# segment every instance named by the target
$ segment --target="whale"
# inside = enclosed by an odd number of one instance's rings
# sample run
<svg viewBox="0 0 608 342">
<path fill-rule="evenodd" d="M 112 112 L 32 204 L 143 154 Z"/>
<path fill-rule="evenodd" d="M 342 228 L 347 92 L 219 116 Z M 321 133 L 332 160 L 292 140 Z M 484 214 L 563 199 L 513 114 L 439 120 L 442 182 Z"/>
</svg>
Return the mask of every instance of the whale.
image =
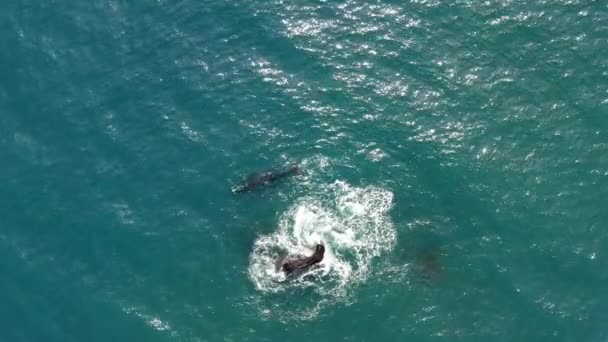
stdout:
<svg viewBox="0 0 608 342">
<path fill-rule="evenodd" d="M 282 263 L 281 269 L 286 275 L 290 275 L 293 271 L 304 269 L 321 262 L 324 257 L 325 247 L 321 244 L 317 244 L 314 253 L 309 257 L 288 257 L 286 261 Z"/>
<path fill-rule="evenodd" d="M 240 183 L 236 186 L 232 188 L 232 192 L 237 193 L 252 191 L 260 188 L 292 175 L 300 173 L 300 166 L 294 163 L 287 167 L 289 168 L 276 170 L 277 169 L 262 171 L 264 172 L 257 172 L 249 175 Z"/>
</svg>

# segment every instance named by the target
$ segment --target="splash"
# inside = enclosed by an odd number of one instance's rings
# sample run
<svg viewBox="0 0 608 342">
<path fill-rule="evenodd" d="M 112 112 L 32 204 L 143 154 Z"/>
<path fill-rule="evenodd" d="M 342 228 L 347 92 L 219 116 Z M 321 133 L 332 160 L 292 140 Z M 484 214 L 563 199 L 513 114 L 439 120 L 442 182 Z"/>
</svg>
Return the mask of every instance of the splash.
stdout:
<svg viewBox="0 0 608 342">
<path fill-rule="evenodd" d="M 249 275 L 256 288 L 265 293 L 279 293 L 300 288 L 312 289 L 323 300 L 346 298 L 350 288 L 366 280 L 369 274 L 373 258 L 393 249 L 397 234 L 387 213 L 392 205 L 393 195 L 391 191 L 376 187 L 356 188 L 343 181 L 337 181 L 332 184 L 319 187 L 316 191 L 312 189 L 311 195 L 301 198 L 280 217 L 277 231 L 271 234 L 259 237 L 255 242 L 250 256 Z M 323 243 L 326 248 L 324 260 L 301 276 L 287 278 L 280 268 L 280 261 L 288 254 L 312 255 L 314 246 L 318 243 Z"/>
</svg>

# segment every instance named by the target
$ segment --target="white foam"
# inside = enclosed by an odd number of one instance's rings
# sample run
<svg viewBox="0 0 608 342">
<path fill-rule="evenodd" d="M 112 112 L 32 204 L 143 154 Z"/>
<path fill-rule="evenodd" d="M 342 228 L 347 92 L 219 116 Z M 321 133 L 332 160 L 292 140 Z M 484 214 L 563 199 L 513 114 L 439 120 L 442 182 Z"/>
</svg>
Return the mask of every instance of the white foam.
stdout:
<svg viewBox="0 0 608 342">
<path fill-rule="evenodd" d="M 146 314 L 141 312 L 134 307 L 125 307 L 122 311 L 128 314 L 134 315 L 144 320 L 148 325 L 156 330 L 161 331 L 168 331 L 174 335 L 176 333 L 172 331 L 171 327 L 168 322 L 162 320 L 158 317 Z"/>
<path fill-rule="evenodd" d="M 267 293 L 277 293 L 294 288 L 311 288 L 325 299 L 344 298 L 348 295 L 349 289 L 365 280 L 369 274 L 372 259 L 377 256 L 392 249 L 396 239 L 396 233 L 388 214 L 392 204 L 393 195 L 390 191 L 376 187 L 357 188 L 341 180 L 328 185 L 310 186 L 310 195 L 298 199 L 280 218 L 276 232 L 261 236 L 255 242 L 250 257 L 249 275 L 258 290 Z M 307 271 L 305 275 L 287 279 L 277 266 L 286 254 L 311 255 L 316 244 L 322 242 L 326 248 L 324 259 L 318 266 Z"/>
</svg>

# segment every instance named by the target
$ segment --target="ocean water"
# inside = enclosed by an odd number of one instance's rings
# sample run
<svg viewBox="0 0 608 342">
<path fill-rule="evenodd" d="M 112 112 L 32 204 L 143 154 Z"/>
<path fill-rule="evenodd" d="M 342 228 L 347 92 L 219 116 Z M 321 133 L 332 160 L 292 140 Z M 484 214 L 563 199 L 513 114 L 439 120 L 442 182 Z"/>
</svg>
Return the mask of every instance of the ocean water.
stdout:
<svg viewBox="0 0 608 342">
<path fill-rule="evenodd" d="M 5 0 L 0 5 L 0 341 L 435 341 L 608 341 L 608 5 L 605 1 L 501 0 L 315 1 L 303 0 L 51 1 Z M 229 190 L 250 173 L 283 166 L 298 161 L 303 172 L 257 191 L 235 194 Z M 321 265 L 289 280 L 274 266 L 285 253 L 308 254 L 318 241 L 328 249 Z"/>
</svg>

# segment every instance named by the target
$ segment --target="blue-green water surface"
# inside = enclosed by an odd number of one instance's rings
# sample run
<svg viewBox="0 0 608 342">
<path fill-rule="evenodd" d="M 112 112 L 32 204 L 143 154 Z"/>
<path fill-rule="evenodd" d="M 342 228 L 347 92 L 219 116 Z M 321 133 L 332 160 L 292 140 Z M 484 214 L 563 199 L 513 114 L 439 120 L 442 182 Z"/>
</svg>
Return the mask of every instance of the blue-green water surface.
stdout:
<svg viewBox="0 0 608 342">
<path fill-rule="evenodd" d="M 126 1 L 4 0 L 0 10 L 0 341 L 578 341 L 608 341 L 608 6 L 605 1 L 417 0 L 400 1 L 190 0 Z M 324 262 L 301 277 L 286 280 L 273 264 L 284 253 L 307 253 L 317 241 L 328 246 Z M 235 194 L 229 190 L 248 174 L 296 161 L 301 165 L 302 173 L 255 192 Z"/>
</svg>

